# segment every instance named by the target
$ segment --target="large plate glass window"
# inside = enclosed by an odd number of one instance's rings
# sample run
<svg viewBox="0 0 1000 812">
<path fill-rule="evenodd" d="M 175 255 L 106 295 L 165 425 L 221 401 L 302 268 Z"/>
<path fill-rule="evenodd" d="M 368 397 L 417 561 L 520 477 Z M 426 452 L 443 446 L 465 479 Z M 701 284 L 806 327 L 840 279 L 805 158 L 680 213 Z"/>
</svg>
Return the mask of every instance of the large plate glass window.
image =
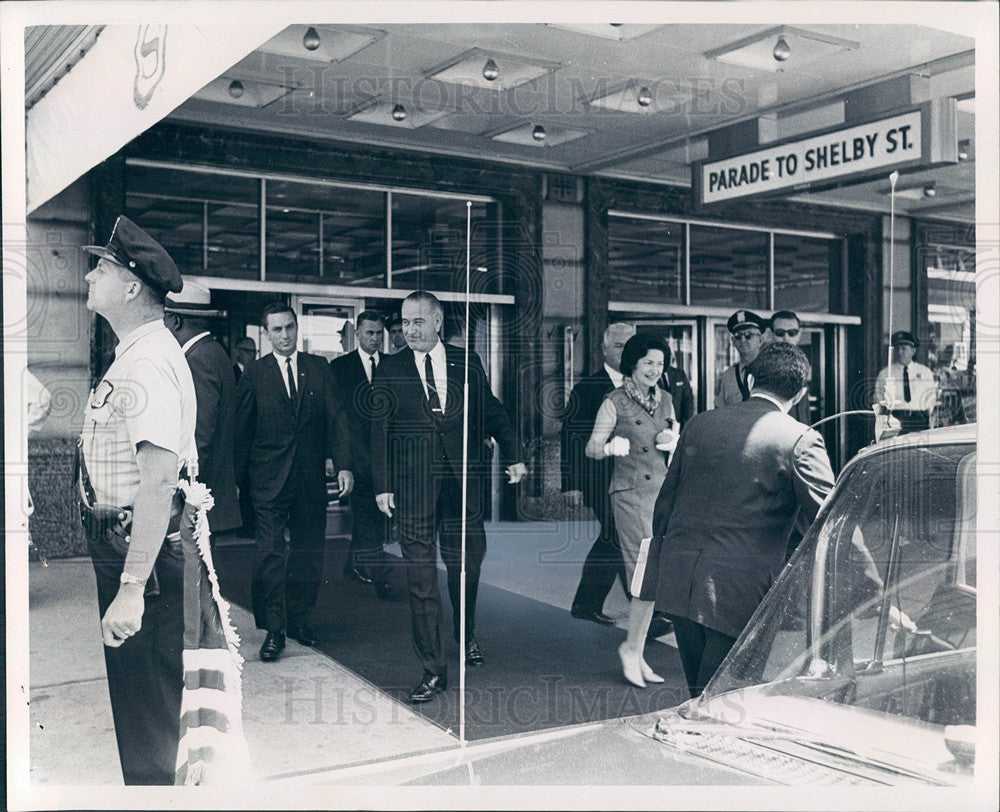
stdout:
<svg viewBox="0 0 1000 812">
<path fill-rule="evenodd" d="M 683 223 L 614 216 L 609 218 L 608 233 L 609 256 L 608 263 L 609 298 L 613 300 L 684 304 L 685 228 Z"/>
<path fill-rule="evenodd" d="M 801 312 L 826 313 L 830 311 L 830 281 L 839 279 L 843 248 L 843 241 L 774 232 L 774 309 Z"/>
<path fill-rule="evenodd" d="M 467 209 L 466 200 L 442 198 L 392 192 L 392 288 L 465 291 Z M 502 293 L 500 282 L 502 256 L 499 248 L 498 205 L 484 202 L 472 202 L 471 286 L 474 293 Z"/>
<path fill-rule="evenodd" d="M 759 231 L 699 225 L 692 225 L 690 229 L 690 304 L 737 309 L 769 310 L 768 282 L 769 278 L 769 233 Z"/>
<path fill-rule="evenodd" d="M 292 281 L 320 281 L 328 284 L 386 287 L 385 192 L 279 180 L 267 180 L 267 250 L 266 277 L 271 280 Z"/>
</svg>

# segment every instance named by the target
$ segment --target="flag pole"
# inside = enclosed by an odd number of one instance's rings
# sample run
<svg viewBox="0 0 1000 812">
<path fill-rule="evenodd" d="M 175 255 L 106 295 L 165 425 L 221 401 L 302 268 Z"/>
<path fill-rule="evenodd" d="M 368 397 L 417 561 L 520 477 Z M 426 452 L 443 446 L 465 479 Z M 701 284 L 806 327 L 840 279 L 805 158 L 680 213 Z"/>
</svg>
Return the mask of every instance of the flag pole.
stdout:
<svg viewBox="0 0 1000 812">
<path fill-rule="evenodd" d="M 890 377 L 892 358 L 892 347 L 891 343 L 893 315 L 894 283 L 893 281 L 894 263 L 895 194 L 896 185 L 899 175 L 898 171 L 893 171 L 889 177 L 891 189 L 890 196 L 890 240 L 889 263 L 889 298 L 887 326 L 890 338 L 887 353 L 886 380 L 887 387 Z M 887 393 L 883 391 L 883 398 Z"/>
<path fill-rule="evenodd" d="M 468 478 L 469 408 L 469 344 L 471 337 L 470 312 L 471 284 L 471 215 L 472 201 L 467 202 L 466 263 L 464 369 L 463 392 L 463 440 L 461 506 L 461 563 L 460 586 L 459 661 L 459 728 L 460 748 L 466 748 L 465 726 L 466 638 L 467 609 L 466 604 L 466 581 Z"/>
</svg>

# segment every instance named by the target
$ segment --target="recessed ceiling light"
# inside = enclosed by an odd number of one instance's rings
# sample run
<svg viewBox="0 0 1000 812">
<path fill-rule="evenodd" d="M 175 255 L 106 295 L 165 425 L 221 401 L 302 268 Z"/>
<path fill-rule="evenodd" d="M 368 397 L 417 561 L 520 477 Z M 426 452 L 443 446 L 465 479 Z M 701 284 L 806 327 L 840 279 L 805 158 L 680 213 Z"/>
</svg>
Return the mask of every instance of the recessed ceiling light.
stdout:
<svg viewBox="0 0 1000 812">
<path fill-rule="evenodd" d="M 858 42 L 813 31 L 789 26 L 779 26 L 705 52 L 705 58 L 770 72 L 780 72 L 792 66 L 811 61 L 843 51 L 849 51 L 861 47 Z"/>
<path fill-rule="evenodd" d="M 338 62 L 356 53 L 385 36 L 382 31 L 346 28 L 342 26 L 318 26 L 292 25 L 255 49 L 264 53 L 323 62 Z"/>
<path fill-rule="evenodd" d="M 697 92 L 691 83 L 680 80 L 661 79 L 651 82 L 646 82 L 640 85 L 636 80 L 601 95 L 582 99 L 589 106 L 622 112 L 648 114 L 668 112 L 677 112 L 692 100 Z"/>
<path fill-rule="evenodd" d="M 513 128 L 495 134 L 490 137 L 494 140 L 505 143 L 537 147 L 552 147 L 590 135 L 590 131 L 577 130 L 554 127 L 544 127 L 527 121 Z"/>
<path fill-rule="evenodd" d="M 602 38 L 620 41 L 628 41 L 644 35 L 662 27 L 660 24 L 615 24 L 611 23 L 601 24 L 549 23 L 548 26 Z"/>
<path fill-rule="evenodd" d="M 462 53 L 453 59 L 430 70 L 427 75 L 428 78 L 454 84 L 469 85 L 501 92 L 536 80 L 561 67 L 560 63 L 486 51 L 476 48 Z M 488 61 L 493 61 L 498 68 L 498 74 L 492 79 L 487 78 L 487 72 L 492 76 L 492 71 L 487 71 Z M 503 66 L 502 72 L 499 71 L 499 65 Z"/>
<path fill-rule="evenodd" d="M 194 94 L 193 98 L 219 103 L 255 108 L 262 108 L 293 91 L 295 89 L 284 86 L 231 78 L 223 76 L 214 80 Z"/>
<path fill-rule="evenodd" d="M 357 108 L 348 116 L 349 120 L 357 122 L 415 129 L 422 127 L 438 119 L 449 115 L 453 112 L 451 109 L 437 110 L 424 109 L 411 103 L 409 107 L 397 102 L 381 99 L 377 99 Z"/>
</svg>

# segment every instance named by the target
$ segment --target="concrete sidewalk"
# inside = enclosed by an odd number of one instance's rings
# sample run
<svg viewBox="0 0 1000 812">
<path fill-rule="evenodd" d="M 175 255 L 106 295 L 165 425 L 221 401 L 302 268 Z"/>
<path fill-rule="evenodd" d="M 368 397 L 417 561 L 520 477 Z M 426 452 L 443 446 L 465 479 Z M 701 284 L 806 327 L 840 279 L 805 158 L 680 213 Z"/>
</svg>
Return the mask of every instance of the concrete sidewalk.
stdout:
<svg viewBox="0 0 1000 812">
<path fill-rule="evenodd" d="M 458 746 L 457 738 L 330 658 L 289 640 L 285 655 L 273 665 L 260 663 L 257 652 L 263 638 L 248 611 L 233 605 L 232 618 L 242 639 L 244 723 L 255 774 L 262 780 L 327 773 L 341 768 Z M 89 558 L 31 563 L 29 574 L 30 693 L 30 781 L 36 785 L 121 785 L 101 644 L 94 577 Z M 483 581 L 518 594 L 568 609 L 580 575 L 580 568 L 598 528 L 593 522 L 495 524 L 487 527 L 489 549 L 483 571 Z M 622 590 L 615 585 L 604 609 L 624 621 L 627 605 Z"/>
</svg>

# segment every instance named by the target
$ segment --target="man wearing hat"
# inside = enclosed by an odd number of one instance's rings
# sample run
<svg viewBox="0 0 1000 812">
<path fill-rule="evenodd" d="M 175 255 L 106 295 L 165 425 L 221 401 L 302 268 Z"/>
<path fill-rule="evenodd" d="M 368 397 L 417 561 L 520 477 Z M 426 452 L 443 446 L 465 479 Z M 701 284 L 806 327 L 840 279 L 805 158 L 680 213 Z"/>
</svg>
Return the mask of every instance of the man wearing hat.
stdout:
<svg viewBox="0 0 1000 812">
<path fill-rule="evenodd" d="M 109 690 L 124 783 L 148 785 L 173 784 L 176 765 L 183 677 L 183 554 L 167 536 L 180 469 L 197 470 L 195 387 L 181 348 L 162 323 L 165 295 L 182 291 L 182 277 L 164 248 L 124 215 L 118 219 L 106 246 L 85 246 L 85 250 L 101 258 L 88 274 L 88 308 L 105 318 L 118 339 L 114 361 L 90 394 L 84 418 L 80 472 L 81 512 L 95 572 Z"/>
<path fill-rule="evenodd" d="M 739 355 L 739 361 L 724 371 L 717 381 L 714 406 L 717 408 L 739 404 L 749 399 L 752 386 L 752 378 L 749 373 L 747 367 L 757 356 L 762 346 L 762 334 L 767 325 L 766 320 L 749 310 L 738 310 L 728 319 L 727 326 L 733 344 Z"/>
<path fill-rule="evenodd" d="M 932 371 L 927 367 L 913 360 L 918 343 L 913 335 L 905 330 L 892 333 L 890 343 L 895 350 L 896 362 L 878 372 L 875 388 L 875 401 L 889 409 L 891 415 L 900 422 L 900 435 L 930 428 L 930 414 L 937 402 L 937 385 Z"/>
<path fill-rule="evenodd" d="M 234 530 L 242 525 L 234 471 L 233 442 L 236 381 L 227 353 L 209 331 L 209 320 L 224 314 L 211 306 L 209 289 L 188 280 L 180 293 L 167 294 L 163 322 L 180 345 L 192 373 L 197 399 L 197 418 L 195 435 L 199 461 L 199 479 L 211 490 L 215 504 L 208 514 L 209 527 L 213 534 Z"/>
</svg>

